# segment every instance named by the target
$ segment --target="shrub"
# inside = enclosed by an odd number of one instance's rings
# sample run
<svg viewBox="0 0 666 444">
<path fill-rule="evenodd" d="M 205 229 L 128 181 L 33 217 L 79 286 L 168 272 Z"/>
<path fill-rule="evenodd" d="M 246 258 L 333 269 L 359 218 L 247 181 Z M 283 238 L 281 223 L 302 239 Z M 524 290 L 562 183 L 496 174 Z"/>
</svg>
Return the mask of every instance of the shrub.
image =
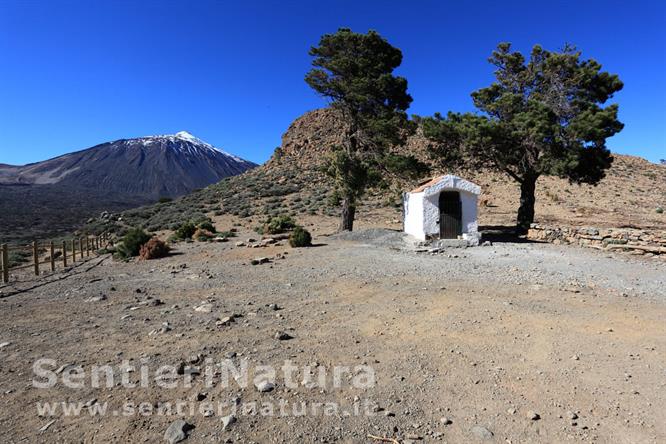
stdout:
<svg viewBox="0 0 666 444">
<path fill-rule="evenodd" d="M 657 209 L 656 207 L 656 211 L 659 215 L 660 214 L 664 213 L 664 209 L 662 207 L 658 207 Z"/>
<path fill-rule="evenodd" d="M 121 240 L 121 244 L 118 246 L 117 251 L 118 255 L 122 258 L 127 258 L 136 256 L 139 254 L 141 246 L 150 240 L 151 236 L 146 233 L 142 228 L 132 228 L 126 232 L 126 233 Z"/>
<path fill-rule="evenodd" d="M 173 200 L 172 198 L 168 197 L 160 197 L 158 200 L 159 203 L 165 203 L 172 202 Z"/>
<path fill-rule="evenodd" d="M 16 251 L 10 251 L 8 254 L 8 266 L 9 268 L 20 265 L 29 261 L 32 255 L 31 251 L 18 250 Z"/>
<path fill-rule="evenodd" d="M 170 250 L 169 246 L 163 241 L 156 237 L 152 237 L 148 242 L 141 246 L 139 255 L 141 259 L 145 259 L 146 260 L 162 258 L 167 256 Z"/>
<path fill-rule="evenodd" d="M 212 233 L 216 233 L 216 229 L 212 223 L 213 222 L 208 221 L 204 221 L 200 223 L 199 223 L 197 227 L 200 229 L 205 230 Z"/>
<path fill-rule="evenodd" d="M 289 238 L 289 242 L 290 246 L 295 248 L 311 246 L 311 234 L 305 229 L 303 227 L 297 226 L 291 234 Z"/>
<path fill-rule="evenodd" d="M 215 234 L 209 231 L 202 228 L 197 228 L 195 232 L 192 237 L 194 240 L 201 241 L 207 241 L 215 237 Z"/>
<path fill-rule="evenodd" d="M 190 222 L 185 222 L 178 227 L 175 232 L 175 237 L 180 240 L 191 239 L 197 229 L 194 223 Z"/>
<path fill-rule="evenodd" d="M 297 227 L 295 222 L 290 216 L 282 215 L 280 216 L 271 216 L 268 220 L 263 226 L 262 234 L 276 234 L 283 233 Z"/>
</svg>

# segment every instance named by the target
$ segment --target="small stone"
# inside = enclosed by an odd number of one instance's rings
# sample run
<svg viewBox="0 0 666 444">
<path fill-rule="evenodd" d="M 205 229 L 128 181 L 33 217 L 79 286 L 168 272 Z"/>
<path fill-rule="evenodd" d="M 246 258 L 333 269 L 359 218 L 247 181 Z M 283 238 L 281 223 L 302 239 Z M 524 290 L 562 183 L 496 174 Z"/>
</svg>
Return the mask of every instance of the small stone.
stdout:
<svg viewBox="0 0 666 444">
<path fill-rule="evenodd" d="M 260 382 L 255 384 L 256 389 L 260 392 L 268 392 L 272 391 L 275 387 L 276 386 L 272 383 L 268 381 L 262 381 Z"/>
<path fill-rule="evenodd" d="M 293 339 L 293 336 L 292 336 L 285 332 L 279 331 L 274 335 L 275 339 L 280 340 L 288 340 Z"/>
<path fill-rule="evenodd" d="M 183 420 L 176 420 L 168 427 L 164 435 L 164 439 L 170 444 L 174 444 L 182 441 L 186 439 L 189 431 L 194 427 Z"/>
<path fill-rule="evenodd" d="M 103 301 L 107 299 L 106 295 L 102 295 L 104 294 L 101 295 L 93 296 L 85 300 L 85 302 L 98 302 Z"/>
<path fill-rule="evenodd" d="M 567 412 L 567 414 L 571 420 L 575 420 L 578 419 L 578 415 L 574 412 Z"/>
<path fill-rule="evenodd" d="M 535 421 L 540 419 L 541 418 L 539 414 L 535 412 L 531 411 L 528 411 L 527 413 L 527 417 L 532 420 Z"/>
<path fill-rule="evenodd" d="M 578 361 L 581 358 L 577 355 L 573 355 L 571 359 L 574 360 Z"/>
<path fill-rule="evenodd" d="M 221 421 L 223 425 L 221 430 L 225 431 L 233 424 L 237 421 L 237 419 L 232 413 L 231 415 L 225 416 L 221 418 Z"/>
<path fill-rule="evenodd" d="M 202 392 L 197 392 L 192 396 L 192 400 L 196 402 L 199 402 L 204 400 L 207 396 L 207 394 Z"/>
<path fill-rule="evenodd" d="M 280 308 L 277 304 L 273 303 L 271 304 L 268 305 L 268 306 L 271 310 L 276 311 L 280 309 Z"/>
<path fill-rule="evenodd" d="M 484 440 L 488 440 L 492 439 L 494 435 L 493 432 L 482 426 L 477 425 L 473 427 L 472 426 L 471 433 L 473 434 L 480 439 Z"/>
<path fill-rule="evenodd" d="M 7 347 L 7 346 L 11 345 L 11 342 L 3 342 L 1 343 L 0 344 L 0 349 Z"/>
<path fill-rule="evenodd" d="M 442 417 L 440 420 L 440 422 L 444 425 L 448 425 L 452 424 L 452 420 L 450 418 L 446 417 Z"/>
<path fill-rule="evenodd" d="M 194 308 L 194 311 L 199 312 L 205 313 L 209 313 L 211 312 L 213 307 L 211 303 L 202 303 L 202 304 Z"/>
<path fill-rule="evenodd" d="M 228 316 L 216 321 L 216 325 L 219 326 L 228 326 L 233 322 L 235 322 L 235 317 L 233 316 Z"/>
<path fill-rule="evenodd" d="M 225 353 L 224 357 L 227 359 L 231 359 L 236 357 L 237 355 L 237 353 L 232 351 L 233 352 L 229 352 Z"/>
</svg>

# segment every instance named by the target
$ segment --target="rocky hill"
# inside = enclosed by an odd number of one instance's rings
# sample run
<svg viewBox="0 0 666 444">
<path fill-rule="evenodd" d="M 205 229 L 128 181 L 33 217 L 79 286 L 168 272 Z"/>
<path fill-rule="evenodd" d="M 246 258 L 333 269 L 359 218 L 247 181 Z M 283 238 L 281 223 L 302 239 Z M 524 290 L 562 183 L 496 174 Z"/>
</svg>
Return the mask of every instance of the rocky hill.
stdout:
<svg viewBox="0 0 666 444">
<path fill-rule="evenodd" d="M 131 210 L 124 213 L 126 223 L 140 225 L 152 230 L 171 228 L 185 219 L 226 214 L 255 219 L 278 214 L 337 216 L 337 209 L 331 201 L 332 183 L 321 171 L 327 154 L 335 145 L 340 143 L 341 125 L 331 109 L 319 109 L 307 113 L 295 120 L 283 135 L 282 142 L 268 162 L 261 166 L 238 176 L 232 177 L 170 203 Z M 537 187 L 536 221 L 542 223 L 575 226 L 641 227 L 663 229 L 666 225 L 666 216 L 656 209 L 666 207 L 666 168 L 637 157 L 616 155 L 614 164 L 603 181 L 596 186 L 570 184 L 565 180 L 549 177 L 540 178 Z M 482 188 L 480 219 L 482 225 L 510 225 L 514 223 L 519 194 L 517 184 L 501 174 L 485 171 L 446 171 L 433 165 L 433 173 L 455 172 L 479 184 Z M 379 212 L 385 220 L 399 221 L 400 217 L 402 191 L 411 189 L 415 183 L 398 183 L 388 188 L 371 190 L 358 212 L 359 219 L 376 216 Z M 418 133 L 408 140 L 405 148 L 421 159 L 428 161 L 427 141 Z"/>
<path fill-rule="evenodd" d="M 174 135 L 154 136 L 113 141 L 44 161 L 23 166 L 0 165 L 0 214 L 0 240 L 26 239 L 34 235 L 41 237 L 69 231 L 82 224 L 89 217 L 105 210 L 116 211 L 156 201 L 160 198 L 173 198 L 217 182 L 223 178 L 241 173 L 257 165 L 220 150 L 186 132 L 180 132 Z"/>
</svg>

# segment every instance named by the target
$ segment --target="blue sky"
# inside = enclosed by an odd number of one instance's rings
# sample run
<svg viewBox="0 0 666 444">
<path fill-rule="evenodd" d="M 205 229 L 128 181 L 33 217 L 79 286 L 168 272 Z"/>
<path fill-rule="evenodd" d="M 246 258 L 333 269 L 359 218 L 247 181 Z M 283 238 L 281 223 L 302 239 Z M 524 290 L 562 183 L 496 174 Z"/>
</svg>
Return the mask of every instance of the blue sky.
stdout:
<svg viewBox="0 0 666 444">
<path fill-rule="evenodd" d="M 117 1 L 0 0 L 0 163 L 22 164 L 41 160 L 111 140 L 186 130 L 221 148 L 256 162 L 264 162 L 279 144 L 281 136 L 295 117 L 325 104 L 302 80 L 310 66 L 309 47 L 317 44 L 320 35 L 347 26 L 360 33 L 374 28 L 403 51 L 404 59 L 398 73 L 406 77 L 414 100 L 409 112 L 426 116 L 438 111 L 473 111 L 469 93 L 492 82 L 492 66 L 485 61 L 498 42 L 509 41 L 520 51 L 528 51 L 535 42 L 554 50 L 569 42 L 578 46 L 586 57 L 596 58 L 608 71 L 619 74 L 626 86 L 616 97 L 625 129 L 607 143 L 614 152 L 639 155 L 655 161 L 666 156 L 666 1 L 416 1 L 369 0 L 316 2 L 308 1 Z"/>
</svg>

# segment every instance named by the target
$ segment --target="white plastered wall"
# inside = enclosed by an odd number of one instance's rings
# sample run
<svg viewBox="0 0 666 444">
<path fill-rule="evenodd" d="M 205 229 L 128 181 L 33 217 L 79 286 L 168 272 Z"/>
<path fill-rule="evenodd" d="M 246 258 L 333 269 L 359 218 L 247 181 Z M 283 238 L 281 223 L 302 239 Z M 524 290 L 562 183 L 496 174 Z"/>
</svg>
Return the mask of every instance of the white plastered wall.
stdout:
<svg viewBox="0 0 666 444">
<path fill-rule="evenodd" d="M 423 221 L 423 192 L 418 193 L 405 193 L 404 204 L 404 231 L 409 234 L 420 240 L 425 240 L 425 235 Z"/>
</svg>

